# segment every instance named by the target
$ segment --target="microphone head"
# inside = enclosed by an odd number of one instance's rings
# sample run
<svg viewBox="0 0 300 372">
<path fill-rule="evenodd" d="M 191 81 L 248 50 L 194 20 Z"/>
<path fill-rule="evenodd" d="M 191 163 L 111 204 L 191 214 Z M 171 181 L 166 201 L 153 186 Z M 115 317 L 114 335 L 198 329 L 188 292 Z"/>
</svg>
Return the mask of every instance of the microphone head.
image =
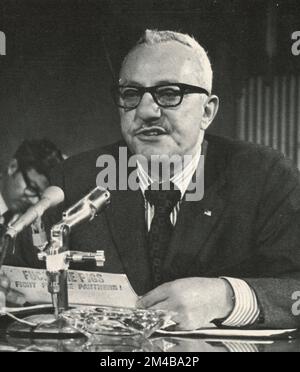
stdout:
<svg viewBox="0 0 300 372">
<path fill-rule="evenodd" d="M 42 199 L 46 199 L 48 200 L 50 204 L 49 207 L 54 207 L 63 202 L 64 202 L 65 198 L 65 195 L 62 189 L 56 186 L 51 186 L 47 188 L 43 194 Z"/>
<path fill-rule="evenodd" d="M 31 207 L 7 230 L 6 235 L 8 235 L 12 238 L 14 238 L 22 231 L 27 227 L 31 225 L 37 218 L 41 218 L 48 209 L 56 206 L 64 201 L 65 197 L 64 193 L 62 189 L 56 186 L 51 186 L 45 190 L 41 199 L 37 204 Z"/>
<path fill-rule="evenodd" d="M 109 191 L 103 188 L 98 186 L 93 191 L 92 190 L 88 196 L 88 199 L 90 203 L 95 209 L 98 213 L 99 212 L 110 203 L 110 196 L 111 198 Z"/>
</svg>

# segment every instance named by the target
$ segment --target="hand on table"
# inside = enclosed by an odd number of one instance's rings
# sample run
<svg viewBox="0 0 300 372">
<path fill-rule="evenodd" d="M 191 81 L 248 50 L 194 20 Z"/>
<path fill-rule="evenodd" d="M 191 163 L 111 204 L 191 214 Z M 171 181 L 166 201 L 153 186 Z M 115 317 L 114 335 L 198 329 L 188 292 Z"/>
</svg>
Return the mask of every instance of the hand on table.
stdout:
<svg viewBox="0 0 300 372">
<path fill-rule="evenodd" d="M 163 284 L 148 293 L 138 301 L 138 306 L 147 309 L 154 309 L 165 310 L 170 313 L 176 313 L 171 319 L 177 323 L 177 329 L 182 330 L 192 330 L 200 328 L 212 327 L 212 320 L 222 319 L 228 317 L 232 311 L 234 306 L 233 295 L 233 290 L 227 281 L 220 279 L 192 278 L 186 278 Z"/>
</svg>

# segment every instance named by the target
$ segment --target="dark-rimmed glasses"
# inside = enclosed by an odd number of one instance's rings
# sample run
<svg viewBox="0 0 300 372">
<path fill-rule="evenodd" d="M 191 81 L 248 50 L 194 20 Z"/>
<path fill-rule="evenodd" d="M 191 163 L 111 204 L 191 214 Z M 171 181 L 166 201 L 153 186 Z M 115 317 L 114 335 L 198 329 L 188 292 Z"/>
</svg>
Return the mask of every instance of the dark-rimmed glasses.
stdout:
<svg viewBox="0 0 300 372">
<path fill-rule="evenodd" d="M 204 94 L 208 96 L 211 94 L 205 89 L 197 86 L 180 83 L 171 83 L 150 87 L 124 86 L 121 85 L 113 87 L 113 94 L 114 100 L 117 106 L 124 109 L 131 110 L 137 108 L 140 103 L 142 99 L 144 94 L 148 92 L 152 95 L 153 99 L 157 105 L 163 108 L 169 108 L 178 106 L 182 103 L 184 95 L 189 94 Z"/>
</svg>

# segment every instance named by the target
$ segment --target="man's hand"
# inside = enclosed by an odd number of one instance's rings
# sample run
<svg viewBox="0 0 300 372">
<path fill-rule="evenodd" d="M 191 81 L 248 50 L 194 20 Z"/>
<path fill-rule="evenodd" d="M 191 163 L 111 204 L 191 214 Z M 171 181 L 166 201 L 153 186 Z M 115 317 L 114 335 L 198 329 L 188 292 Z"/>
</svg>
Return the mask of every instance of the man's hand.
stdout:
<svg viewBox="0 0 300 372">
<path fill-rule="evenodd" d="M 23 295 L 18 292 L 14 290 L 10 289 L 10 282 L 9 278 L 5 275 L 4 274 L 0 274 L 0 308 L 6 306 L 6 303 L 9 303 L 13 305 L 22 306 L 26 301 Z"/>
<path fill-rule="evenodd" d="M 186 330 L 192 330 L 200 328 L 211 327 L 211 321 L 218 319 L 222 319 L 228 317 L 232 311 L 234 306 L 233 295 L 233 291 L 230 285 L 226 280 L 220 279 L 190 278 L 186 278 L 163 284 L 142 297 L 138 302 L 138 306 L 147 309 L 156 309 L 165 310 L 169 312 L 176 313 L 171 319 L 177 323 L 177 329 Z"/>
</svg>

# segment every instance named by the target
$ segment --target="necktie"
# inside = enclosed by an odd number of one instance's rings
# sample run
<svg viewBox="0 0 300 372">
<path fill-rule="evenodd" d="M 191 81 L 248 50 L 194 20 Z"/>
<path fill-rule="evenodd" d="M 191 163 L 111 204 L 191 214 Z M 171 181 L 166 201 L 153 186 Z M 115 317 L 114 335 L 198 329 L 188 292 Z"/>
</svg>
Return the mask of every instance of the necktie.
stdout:
<svg viewBox="0 0 300 372">
<path fill-rule="evenodd" d="M 170 220 L 170 215 L 175 206 L 179 201 L 181 197 L 180 191 L 176 188 L 174 184 L 170 182 L 170 190 L 163 190 L 163 184 L 156 185 L 156 187 L 153 187 L 153 183 L 145 192 L 145 198 L 154 208 L 154 215 L 148 235 L 148 245 L 152 269 L 153 285 L 155 287 L 162 284 L 162 276 L 163 278 L 162 267 L 166 253 L 169 246 L 173 230 L 173 226 Z"/>
</svg>

